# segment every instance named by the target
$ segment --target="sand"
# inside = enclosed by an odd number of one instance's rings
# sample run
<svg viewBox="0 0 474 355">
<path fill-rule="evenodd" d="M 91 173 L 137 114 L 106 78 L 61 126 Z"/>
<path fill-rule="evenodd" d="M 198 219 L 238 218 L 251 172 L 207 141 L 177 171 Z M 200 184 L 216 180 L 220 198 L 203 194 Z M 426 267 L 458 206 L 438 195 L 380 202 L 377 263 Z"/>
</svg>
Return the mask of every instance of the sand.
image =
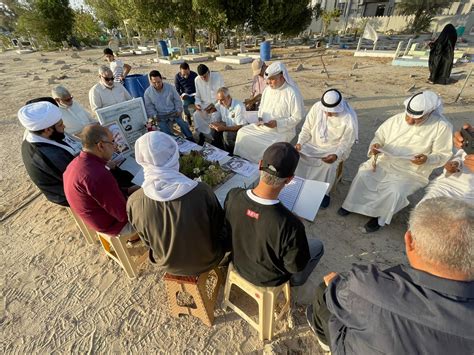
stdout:
<svg viewBox="0 0 474 355">
<path fill-rule="evenodd" d="M 306 323 L 303 306 L 310 303 L 316 286 L 328 271 L 345 271 L 354 263 L 378 262 L 385 267 L 405 262 L 403 240 L 409 209 L 422 197 L 422 190 L 411 197 L 412 205 L 396 215 L 391 224 L 380 231 L 369 235 L 363 233 L 362 227 L 368 218 L 355 214 L 342 219 L 336 212 L 342 203 L 359 164 L 363 161 L 370 141 L 376 128 L 390 116 L 401 111 L 403 100 L 416 90 L 430 89 L 439 93 L 445 101 L 445 113 L 457 129 L 466 121 L 474 124 L 474 77 L 467 85 L 461 100 L 457 104 L 452 103 L 463 82 L 447 86 L 433 86 L 426 83 L 428 72 L 425 68 L 391 67 L 389 59 L 353 58 L 350 52 L 334 52 L 324 58 L 330 78 L 322 71 L 322 64 L 312 51 L 298 52 L 289 49 L 283 58 L 302 91 L 308 110 L 328 87 L 338 87 L 359 114 L 360 143 L 354 146 L 351 156 L 345 165 L 343 179 L 333 194 L 330 208 L 319 212 L 314 223 L 305 223 L 308 237 L 321 239 L 325 246 L 325 255 L 305 286 L 293 290 L 293 296 L 298 304 L 295 311 L 295 325 L 293 329 L 280 331 L 272 342 L 261 342 L 256 332 L 234 313 L 216 307 L 216 319 L 213 328 L 206 327 L 197 319 L 188 316 L 177 319 L 170 317 L 161 271 L 149 264 L 142 270 L 138 279 L 129 280 L 122 269 L 106 257 L 99 245 L 88 246 L 64 208 L 51 204 L 42 195 L 2 223 L 3 298 L 1 353 L 167 353 L 282 352 L 319 354 L 321 350 Z M 79 52 L 79 58 L 71 58 L 72 52 L 35 53 L 19 56 L 12 52 L 0 53 L 0 106 L 2 110 L 0 124 L 1 198 L 0 215 L 4 216 L 39 191 L 28 178 L 21 159 L 20 148 L 23 132 L 16 116 L 17 111 L 27 99 L 48 95 L 55 82 L 67 86 L 76 100 L 88 109 L 88 91 L 97 80 L 97 67 L 102 63 L 100 49 Z M 250 65 L 232 65 L 233 70 L 224 70 L 225 63 L 209 62 L 210 68 L 221 72 L 234 97 L 244 100 L 249 94 L 251 75 Z M 178 66 L 158 65 L 150 62 L 154 55 L 123 58 L 134 67 L 132 73 L 145 73 L 157 68 L 171 83 Z M 469 63 L 454 69 L 463 79 L 469 70 Z M 50 77 L 68 76 L 60 81 Z M 351 70 L 356 61 L 358 69 Z M 292 70 L 303 63 L 297 72 Z"/>
</svg>

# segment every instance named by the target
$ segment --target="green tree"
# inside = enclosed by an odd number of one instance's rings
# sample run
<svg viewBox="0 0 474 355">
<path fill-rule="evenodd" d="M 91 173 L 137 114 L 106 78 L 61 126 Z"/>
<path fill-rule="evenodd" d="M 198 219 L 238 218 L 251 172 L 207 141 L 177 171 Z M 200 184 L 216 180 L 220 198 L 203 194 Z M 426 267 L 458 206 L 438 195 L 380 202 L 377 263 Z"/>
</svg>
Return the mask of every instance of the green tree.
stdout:
<svg viewBox="0 0 474 355">
<path fill-rule="evenodd" d="M 265 2 L 261 2 L 258 8 L 257 16 L 252 19 L 254 30 L 262 30 L 271 34 L 282 34 L 286 36 L 293 36 L 298 34 L 308 28 L 313 17 L 317 16 L 319 7 L 317 6 L 311 7 L 311 0 L 294 0 L 290 1 L 276 0 L 269 0 Z"/>
<path fill-rule="evenodd" d="M 91 13 L 83 10 L 75 10 L 74 13 L 75 20 L 73 30 L 74 35 L 81 41 L 97 40 L 102 33 L 103 32 L 98 22 Z"/>
<path fill-rule="evenodd" d="M 17 10 L 18 6 L 17 1 L 13 0 L 4 0 L 0 2 L 0 28 L 11 32 L 15 30 L 17 18 Z"/>
<path fill-rule="evenodd" d="M 85 4 L 92 9 L 93 13 L 94 13 L 95 17 L 103 23 L 105 27 L 109 29 L 116 28 L 121 25 L 121 19 L 118 14 L 114 5 L 111 0 L 85 0 Z"/>
<path fill-rule="evenodd" d="M 31 34 L 59 43 L 72 34 L 74 19 L 74 12 L 69 6 L 69 0 L 33 0 L 24 4 L 19 17 L 17 29 L 20 34 Z"/>
<path fill-rule="evenodd" d="M 407 16 L 414 15 L 414 19 L 408 26 L 409 31 L 413 33 L 418 33 L 429 30 L 433 18 L 443 9 L 451 5 L 452 1 L 448 0 L 402 0 L 398 6 L 398 10 L 401 15 L 405 15 Z"/>
<path fill-rule="evenodd" d="M 323 10 L 321 14 L 323 23 L 323 34 L 326 34 L 327 30 L 328 30 L 330 25 L 333 20 L 338 20 L 341 15 L 341 10 L 339 9 L 335 9 L 330 11 Z"/>
</svg>

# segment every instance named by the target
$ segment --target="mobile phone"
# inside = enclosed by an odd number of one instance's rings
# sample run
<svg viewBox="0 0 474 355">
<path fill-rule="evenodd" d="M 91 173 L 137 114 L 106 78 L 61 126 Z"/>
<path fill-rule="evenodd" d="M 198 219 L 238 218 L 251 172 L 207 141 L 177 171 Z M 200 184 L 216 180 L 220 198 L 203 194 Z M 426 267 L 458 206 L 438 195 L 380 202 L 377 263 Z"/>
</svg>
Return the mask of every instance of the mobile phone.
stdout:
<svg viewBox="0 0 474 355">
<path fill-rule="evenodd" d="M 470 132 L 467 130 L 463 128 L 462 130 L 461 128 L 461 134 L 463 138 L 462 148 L 465 152 L 467 154 L 474 154 L 474 132 Z"/>
</svg>

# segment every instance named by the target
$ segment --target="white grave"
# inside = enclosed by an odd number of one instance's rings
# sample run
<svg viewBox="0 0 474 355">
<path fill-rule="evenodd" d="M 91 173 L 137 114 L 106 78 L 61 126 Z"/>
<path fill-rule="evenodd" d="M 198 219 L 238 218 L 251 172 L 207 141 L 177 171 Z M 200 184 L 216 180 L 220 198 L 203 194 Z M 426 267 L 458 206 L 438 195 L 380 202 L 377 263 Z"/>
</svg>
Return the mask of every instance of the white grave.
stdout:
<svg viewBox="0 0 474 355">
<path fill-rule="evenodd" d="M 244 64 L 251 63 L 253 60 L 254 59 L 250 57 L 236 56 L 218 56 L 220 57 L 216 57 L 216 61 L 225 63 L 234 64 Z"/>
</svg>

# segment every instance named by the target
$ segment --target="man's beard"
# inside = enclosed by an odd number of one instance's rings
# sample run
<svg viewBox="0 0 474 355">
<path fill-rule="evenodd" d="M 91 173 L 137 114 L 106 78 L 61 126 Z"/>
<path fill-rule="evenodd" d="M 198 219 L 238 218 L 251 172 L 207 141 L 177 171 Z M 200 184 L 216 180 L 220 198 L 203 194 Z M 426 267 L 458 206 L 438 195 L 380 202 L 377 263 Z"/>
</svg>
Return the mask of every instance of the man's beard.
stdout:
<svg viewBox="0 0 474 355">
<path fill-rule="evenodd" d="M 63 141 L 65 137 L 65 135 L 63 131 L 62 133 L 58 131 L 57 130 L 54 126 L 53 128 L 53 133 L 49 136 L 50 139 L 62 144 L 64 143 Z"/>
</svg>

